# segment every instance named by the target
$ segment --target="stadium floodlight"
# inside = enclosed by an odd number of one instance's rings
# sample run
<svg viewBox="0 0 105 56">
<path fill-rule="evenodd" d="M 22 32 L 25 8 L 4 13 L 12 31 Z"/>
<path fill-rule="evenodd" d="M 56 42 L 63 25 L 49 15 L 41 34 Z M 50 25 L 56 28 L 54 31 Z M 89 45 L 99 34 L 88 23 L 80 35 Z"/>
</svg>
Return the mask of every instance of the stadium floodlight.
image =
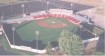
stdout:
<svg viewBox="0 0 105 56">
<path fill-rule="evenodd" d="M 3 26 L 2 19 L 3 21 L 4 17 L 2 15 L 0 20 L 1 26 Z"/>
<path fill-rule="evenodd" d="M 83 25 L 80 25 L 80 33 L 79 31 L 80 35 L 81 37 L 81 33 L 83 26 Z"/>
<path fill-rule="evenodd" d="M 29 8 L 28 10 L 30 14 L 31 10 L 30 12 L 31 5 L 30 4 L 31 4 L 31 0 L 29 0 Z"/>
<path fill-rule="evenodd" d="M 48 11 L 49 7 L 48 9 L 49 1 L 47 1 L 47 13 Z"/>
<path fill-rule="evenodd" d="M 25 5 L 23 4 L 21 4 L 21 6 L 23 9 Z"/>
<path fill-rule="evenodd" d="M 41 0 L 41 4 L 43 7 L 43 2 L 46 2 L 42 0 Z"/>
<path fill-rule="evenodd" d="M 15 45 L 15 41 L 14 37 L 15 27 L 12 27 L 13 34 L 12 38 L 13 36 L 13 45 Z"/>
<path fill-rule="evenodd" d="M 2 21 L 4 17 L 2 15 L 0 20 L 1 26 L 3 26 Z"/>
<path fill-rule="evenodd" d="M 47 6 L 49 3 L 49 1 L 47 1 Z"/>
<path fill-rule="evenodd" d="M 35 31 L 35 34 L 38 35 L 39 35 L 39 31 Z"/>
<path fill-rule="evenodd" d="M 11 13 L 12 15 L 12 10 L 13 0 L 9 0 L 12 1 L 10 3 L 11 9 Z"/>
<path fill-rule="evenodd" d="M 2 21 L 4 17 L 2 15 L 0 20 L 1 26 L 4 26 L 3 25 Z M 0 31 L 2 31 L 2 27 L 1 27 Z"/>
<path fill-rule="evenodd" d="M 35 31 L 36 37 L 36 44 L 37 54 L 38 52 L 38 41 L 39 31 Z"/>
<path fill-rule="evenodd" d="M 25 5 L 23 4 L 21 4 L 22 9 L 23 17 L 25 17 L 24 10 Z"/>
<path fill-rule="evenodd" d="M 3 26 L 2 20 L 4 17 L 2 15 L 0 20 L 1 26 Z M 4 38 L 4 33 L 2 32 L 1 32 L 0 36 L 1 34 Z M 0 31 L 1 31 L 3 30 L 2 29 L 1 27 Z"/>
<path fill-rule="evenodd" d="M 73 10 L 73 3 L 71 3 L 70 6 L 71 6 L 71 10 Z"/>
</svg>

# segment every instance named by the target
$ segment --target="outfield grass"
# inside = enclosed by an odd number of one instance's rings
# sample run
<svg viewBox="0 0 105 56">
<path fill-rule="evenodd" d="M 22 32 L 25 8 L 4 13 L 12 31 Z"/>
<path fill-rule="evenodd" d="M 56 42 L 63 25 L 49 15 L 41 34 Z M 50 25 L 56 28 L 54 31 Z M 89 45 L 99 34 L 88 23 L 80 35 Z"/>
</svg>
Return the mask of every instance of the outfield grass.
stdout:
<svg viewBox="0 0 105 56">
<path fill-rule="evenodd" d="M 51 28 L 46 28 L 38 25 L 37 22 L 41 21 L 40 20 L 36 21 L 33 21 L 29 23 L 17 28 L 16 31 L 18 33 L 22 40 L 27 41 L 32 41 L 36 39 L 36 36 L 35 31 L 39 31 L 39 33 L 40 33 L 38 38 L 40 39 L 38 40 L 41 40 L 45 42 L 51 41 L 49 42 L 56 41 L 57 41 L 59 36 L 60 36 L 61 31 L 65 29 L 70 31 L 75 32 L 75 31 L 78 27 L 75 25 L 69 22 L 64 19 L 60 18 L 55 19 L 57 20 L 53 20 L 61 23 L 62 22 L 67 24 L 67 27 L 61 28 L 53 28 L 55 29 Z M 49 19 L 42 19 L 41 22 L 43 20 L 47 22 L 48 23 L 52 23 L 47 21 L 51 19 L 53 22 L 52 18 L 47 18 Z"/>
</svg>

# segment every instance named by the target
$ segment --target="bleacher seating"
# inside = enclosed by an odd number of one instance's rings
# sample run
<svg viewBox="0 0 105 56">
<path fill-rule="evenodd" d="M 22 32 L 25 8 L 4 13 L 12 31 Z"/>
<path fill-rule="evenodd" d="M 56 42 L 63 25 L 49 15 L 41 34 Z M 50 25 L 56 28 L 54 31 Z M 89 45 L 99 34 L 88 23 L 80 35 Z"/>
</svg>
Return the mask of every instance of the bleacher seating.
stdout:
<svg viewBox="0 0 105 56">
<path fill-rule="evenodd" d="M 80 24 L 80 20 L 79 22 L 78 20 L 73 18 L 72 16 L 72 14 L 73 16 L 72 11 L 67 10 L 63 9 L 50 9 L 49 12 L 50 13 L 48 13 L 44 11 L 43 11 L 36 13 L 30 15 L 34 18 L 36 19 L 34 20 L 44 19 L 50 17 L 52 17 L 63 18 L 69 21 L 69 22 L 73 22 L 72 23 L 77 25 Z"/>
</svg>

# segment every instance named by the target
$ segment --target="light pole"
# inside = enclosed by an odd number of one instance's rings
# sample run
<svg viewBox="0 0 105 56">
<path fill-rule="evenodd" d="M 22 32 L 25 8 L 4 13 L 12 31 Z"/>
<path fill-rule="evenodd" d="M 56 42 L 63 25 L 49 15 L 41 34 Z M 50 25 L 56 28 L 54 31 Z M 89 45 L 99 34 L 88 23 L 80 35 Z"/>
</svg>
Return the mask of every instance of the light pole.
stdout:
<svg viewBox="0 0 105 56">
<path fill-rule="evenodd" d="M 21 3 L 22 11 L 23 17 L 25 17 L 25 15 L 24 12 L 25 14 L 24 10 L 24 6 L 26 5 L 22 4 Z"/>
<path fill-rule="evenodd" d="M 35 31 L 36 37 L 36 44 L 37 54 L 38 52 L 38 41 L 39 31 Z"/>
<path fill-rule="evenodd" d="M 30 12 L 31 7 L 30 3 L 31 5 L 31 0 L 29 0 L 29 6 L 28 11 L 30 14 L 31 10 Z"/>
<path fill-rule="evenodd" d="M 42 8 L 44 4 L 42 4 L 46 1 L 41 0 L 41 2 Z"/>
<path fill-rule="evenodd" d="M 73 10 L 73 3 L 71 3 L 70 6 L 71 6 L 71 10 Z"/>
<path fill-rule="evenodd" d="M 82 27 L 84 26 L 80 25 L 80 36 L 81 38 Z"/>
<path fill-rule="evenodd" d="M 1 26 L 2 24 L 3 26 L 2 21 L 4 17 L 2 15 L 0 20 Z"/>
<path fill-rule="evenodd" d="M 14 1 L 11 0 L 11 15 L 12 13 L 12 2 Z"/>
<path fill-rule="evenodd" d="M 12 27 L 13 34 L 12 38 L 13 36 L 13 45 L 15 45 L 15 41 L 14 36 L 15 27 Z"/>
<path fill-rule="evenodd" d="M 47 13 L 48 11 L 49 7 L 48 9 L 49 1 L 47 1 Z"/>
<path fill-rule="evenodd" d="M 4 17 L 2 15 L 0 21 L 1 26 L 1 30 L 3 30 L 3 27 L 2 29 L 3 25 L 2 21 Z M 1 33 L 3 36 L 4 37 L 3 31 Z"/>
</svg>

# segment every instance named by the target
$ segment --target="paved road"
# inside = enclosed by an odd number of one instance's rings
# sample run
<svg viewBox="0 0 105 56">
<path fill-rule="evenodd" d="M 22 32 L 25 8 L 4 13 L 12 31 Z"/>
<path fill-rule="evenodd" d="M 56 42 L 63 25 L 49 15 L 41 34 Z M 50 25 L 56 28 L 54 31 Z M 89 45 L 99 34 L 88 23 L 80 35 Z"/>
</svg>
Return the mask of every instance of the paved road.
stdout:
<svg viewBox="0 0 105 56">
<path fill-rule="evenodd" d="M 6 17 L 11 16 L 13 16 L 18 14 L 22 14 L 22 9 L 21 4 L 23 3 L 20 4 L 15 4 L 11 6 L 11 5 L 4 6 L 0 7 L 0 16 L 3 15 Z M 32 2 L 28 2 L 23 4 L 25 4 L 24 11 L 26 13 L 33 12 L 37 11 L 46 10 L 47 6 L 47 3 L 43 1 L 44 2 L 34 1 Z M 71 3 L 66 2 L 58 1 L 53 0 L 53 1 L 50 0 L 49 6 L 47 7 L 52 8 L 62 8 L 71 9 L 71 5 L 70 7 Z M 92 8 L 92 6 L 83 5 L 74 3 L 73 8 L 74 10 L 78 11 L 90 8 Z"/>
</svg>

